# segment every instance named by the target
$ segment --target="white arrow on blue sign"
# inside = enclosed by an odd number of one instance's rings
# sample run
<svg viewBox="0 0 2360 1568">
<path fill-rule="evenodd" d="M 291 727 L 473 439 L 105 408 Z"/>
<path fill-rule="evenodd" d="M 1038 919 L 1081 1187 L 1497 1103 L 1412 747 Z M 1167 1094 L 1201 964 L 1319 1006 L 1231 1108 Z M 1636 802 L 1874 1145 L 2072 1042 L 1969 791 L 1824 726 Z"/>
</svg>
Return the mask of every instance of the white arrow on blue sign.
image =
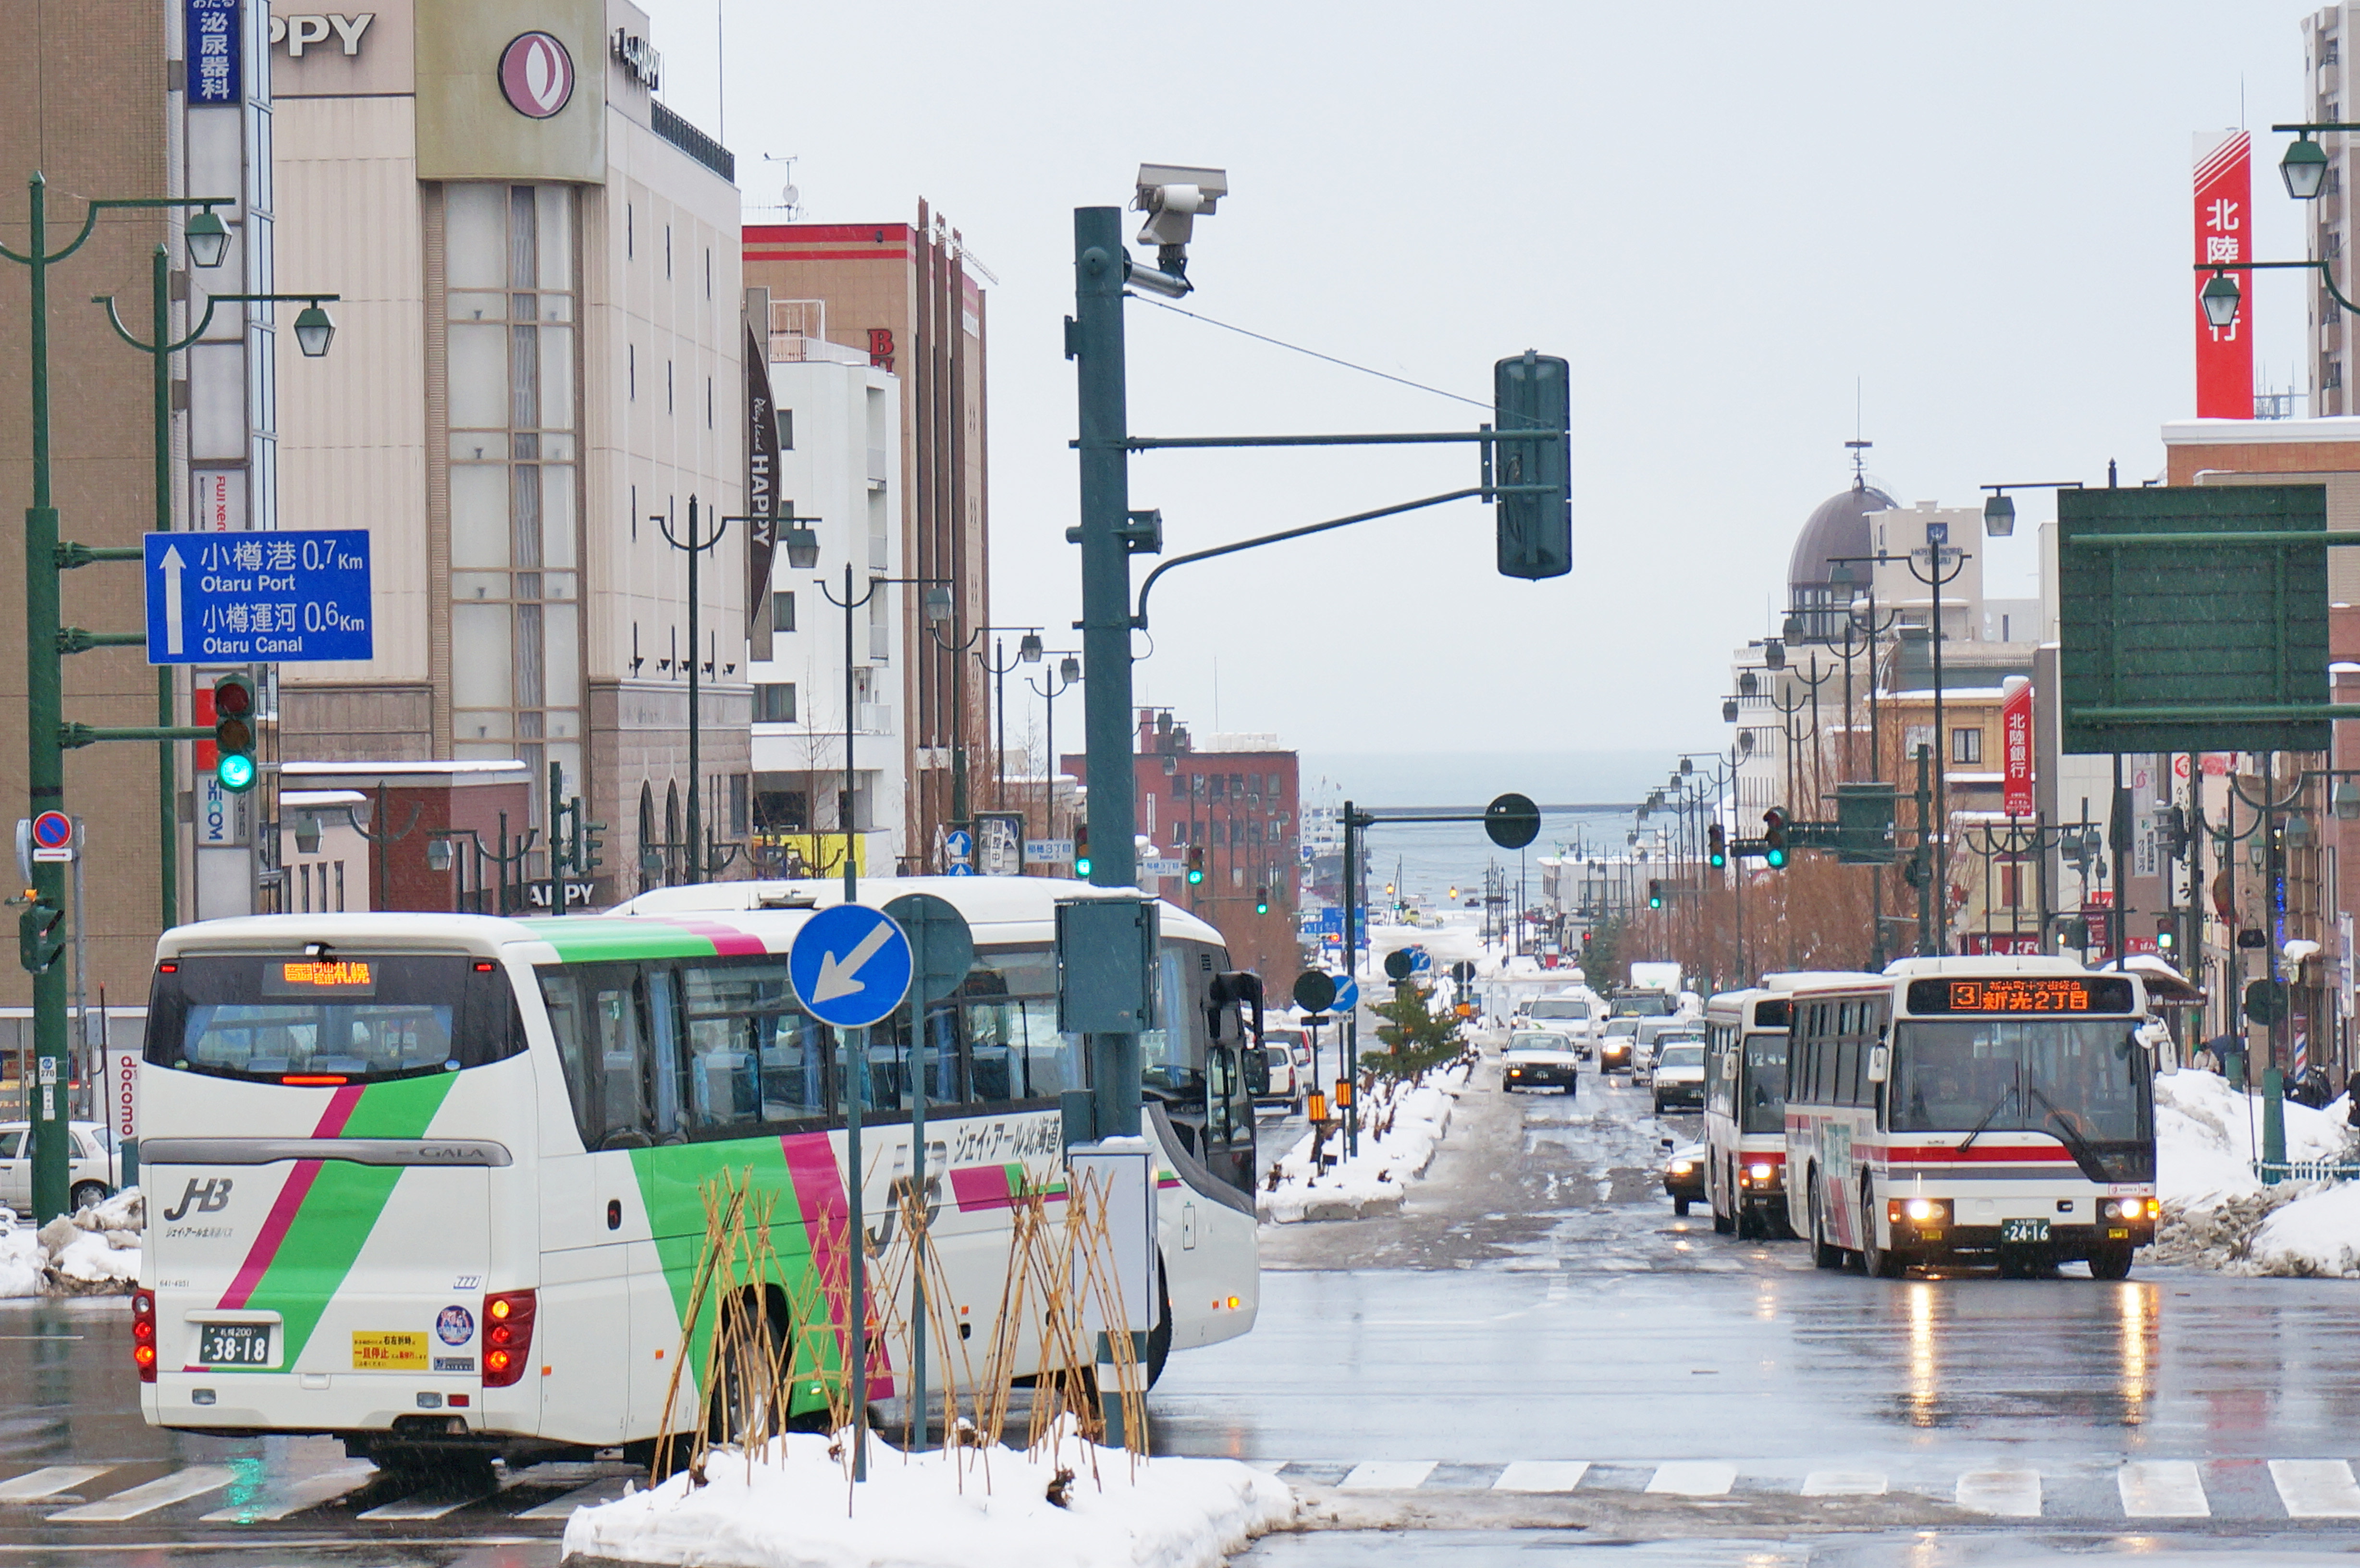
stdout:
<svg viewBox="0 0 2360 1568">
<path fill-rule="evenodd" d="M 798 997 L 810 1015 L 837 1028 L 865 1028 L 887 1017 L 902 1001 L 911 982 L 912 962 L 910 943 L 899 925 L 880 910 L 856 903 L 823 909 L 804 922 L 790 950 L 790 976 Z"/>
<path fill-rule="evenodd" d="M 369 534 L 362 529 L 225 533 L 150 533 L 144 536 L 148 662 L 155 665 L 296 661 L 355 661 L 374 658 Z"/>
<path fill-rule="evenodd" d="M 1359 992 L 1356 978 L 1348 975 L 1338 977 L 1336 996 L 1329 1010 L 1339 1013 L 1349 1012 L 1357 1006 Z"/>
</svg>

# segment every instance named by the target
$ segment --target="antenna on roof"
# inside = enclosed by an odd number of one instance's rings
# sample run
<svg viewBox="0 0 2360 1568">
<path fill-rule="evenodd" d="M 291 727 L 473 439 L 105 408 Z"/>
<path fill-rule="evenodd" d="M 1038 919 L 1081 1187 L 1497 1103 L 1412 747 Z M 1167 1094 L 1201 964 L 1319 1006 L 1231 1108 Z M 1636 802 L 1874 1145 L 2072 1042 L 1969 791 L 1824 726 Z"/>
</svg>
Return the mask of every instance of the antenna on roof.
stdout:
<svg viewBox="0 0 2360 1568">
<path fill-rule="evenodd" d="M 1874 443 L 1863 438 L 1861 433 L 1863 427 L 1863 379 L 1856 376 L 1855 384 L 1855 438 L 1843 444 L 1851 451 L 1855 470 L 1854 482 L 1854 492 L 1864 492 L 1864 452 Z"/>
</svg>

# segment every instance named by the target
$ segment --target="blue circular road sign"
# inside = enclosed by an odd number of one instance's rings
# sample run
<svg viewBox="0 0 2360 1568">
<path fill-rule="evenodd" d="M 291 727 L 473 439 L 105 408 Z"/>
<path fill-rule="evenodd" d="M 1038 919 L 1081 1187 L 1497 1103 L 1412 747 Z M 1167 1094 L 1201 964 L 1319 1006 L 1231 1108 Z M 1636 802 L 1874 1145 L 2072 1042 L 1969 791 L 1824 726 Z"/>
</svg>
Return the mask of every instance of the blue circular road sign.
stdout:
<svg viewBox="0 0 2360 1568">
<path fill-rule="evenodd" d="M 886 1018 L 905 997 L 912 977 L 912 951 L 906 936 L 898 924 L 878 909 L 847 903 L 818 911 L 801 928 L 790 951 L 790 974 L 798 998 L 811 1016 L 837 1028 L 865 1028 Z"/>
<path fill-rule="evenodd" d="M 1338 1013 L 1346 1013 L 1356 1007 L 1359 997 L 1359 990 L 1356 978 L 1348 975 L 1337 978 L 1335 997 L 1331 1007 L 1332 1010 Z"/>
<path fill-rule="evenodd" d="M 71 845 L 73 835 L 71 821 L 63 813 L 56 811 L 46 811 L 34 817 L 31 827 L 31 835 L 36 844 L 44 849 L 62 849 Z"/>
</svg>

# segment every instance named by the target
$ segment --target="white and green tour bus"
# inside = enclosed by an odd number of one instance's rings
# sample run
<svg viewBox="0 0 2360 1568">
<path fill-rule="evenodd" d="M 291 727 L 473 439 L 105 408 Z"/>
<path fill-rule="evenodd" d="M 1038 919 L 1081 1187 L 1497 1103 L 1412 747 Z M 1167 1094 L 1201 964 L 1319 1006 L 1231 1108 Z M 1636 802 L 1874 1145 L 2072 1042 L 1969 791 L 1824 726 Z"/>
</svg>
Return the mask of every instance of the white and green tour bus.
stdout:
<svg viewBox="0 0 2360 1568">
<path fill-rule="evenodd" d="M 705 1224 L 700 1184 L 745 1170 L 776 1205 L 772 1241 L 790 1270 L 840 1267 L 847 1203 L 843 1082 L 835 1032 L 801 1010 L 787 975 L 787 950 L 812 910 L 841 900 L 839 883 L 770 883 L 675 889 L 608 915 L 524 920 L 444 914 L 288 915 L 216 920 L 169 931 L 158 944 L 139 1099 L 148 1231 L 134 1323 L 145 1417 L 153 1425 L 227 1434 L 325 1433 L 388 1466 L 650 1448 L 661 1426 Z M 1062 1093 L 1088 1086 L 1085 1042 L 1056 1029 L 1054 904 L 1098 891 L 1066 880 L 1028 877 L 869 879 L 864 903 L 922 890 L 951 900 L 971 922 L 977 958 L 959 992 L 928 1008 L 927 1189 L 964 1352 L 978 1368 L 995 1339 L 1018 1194 L 1064 1192 Z M 1207 1001 L 1228 961 L 1214 928 L 1167 903 L 1161 908 L 1160 1028 L 1142 1039 L 1149 1092 L 1142 1129 L 1159 1149 L 1160 1303 L 1148 1359 L 1246 1334 L 1258 1307 L 1252 1097 L 1232 1044 L 1207 1040 Z M 899 1246 L 888 1212 L 911 1167 L 907 1008 L 870 1031 L 862 1198 L 872 1236 Z M 870 1388 L 890 1398 L 904 1345 L 887 1344 Z M 693 1354 L 676 1410 L 701 1410 Z M 759 1305 L 788 1334 L 786 1291 Z M 959 1353 L 930 1337 L 933 1367 Z"/>
</svg>

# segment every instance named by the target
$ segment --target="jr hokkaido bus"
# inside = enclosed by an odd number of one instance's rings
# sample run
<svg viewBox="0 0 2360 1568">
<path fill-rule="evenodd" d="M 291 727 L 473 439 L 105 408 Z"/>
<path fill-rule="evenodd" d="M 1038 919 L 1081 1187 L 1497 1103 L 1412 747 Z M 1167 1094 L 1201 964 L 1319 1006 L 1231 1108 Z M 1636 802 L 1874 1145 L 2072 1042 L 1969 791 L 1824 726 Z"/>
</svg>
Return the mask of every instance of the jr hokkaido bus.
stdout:
<svg viewBox="0 0 2360 1568">
<path fill-rule="evenodd" d="M 680 1355 L 683 1318 L 706 1225 L 699 1186 L 728 1170 L 778 1202 L 774 1244 L 791 1272 L 842 1244 L 848 1205 L 838 1042 L 796 1004 L 786 953 L 811 910 L 841 898 L 837 884 L 773 882 L 674 891 L 685 906 L 736 900 L 742 908 L 530 920 L 439 914 L 288 915 L 218 920 L 169 931 L 158 944 L 141 1086 L 143 1181 L 150 1207 L 133 1345 L 150 1424 L 223 1434 L 328 1433 L 382 1465 L 424 1467 L 652 1446 Z M 1050 878 L 918 878 L 865 884 L 865 902 L 920 890 L 953 900 L 971 922 L 977 961 L 956 995 L 929 1007 L 927 1192 L 960 1345 L 929 1335 L 933 1367 L 967 1356 L 979 1375 L 995 1336 L 1018 1194 L 1065 1192 L 1060 1094 L 1087 1085 L 1083 1040 L 1056 1029 L 1053 905 L 1095 890 Z M 1212 926 L 1163 905 L 1156 1029 L 1141 1037 L 1148 1094 L 1142 1129 L 1156 1146 L 1159 1306 L 1146 1360 L 1247 1333 L 1258 1308 L 1252 1102 L 1235 1033 L 1210 1039 L 1227 956 Z M 907 1007 L 871 1030 L 861 1181 L 870 1234 L 893 1247 L 892 1199 L 911 1170 Z M 695 1424 L 705 1408 L 692 1356 L 672 1424 Z M 884 1344 L 871 1389 L 891 1398 L 903 1344 Z M 788 1302 L 776 1291 L 754 1309 L 789 1344 Z M 1037 1328 L 1005 1374 L 1035 1370 Z"/>
<path fill-rule="evenodd" d="M 2077 1259 L 2103 1280 L 2126 1277 L 2136 1247 L 2151 1242 L 2158 1216 L 2151 1062 L 2136 1033 L 2144 1015 L 2143 987 L 2134 973 L 2089 971 L 2063 958 L 1982 956 L 1898 960 L 1882 975 L 1796 976 L 1789 996 L 1785 1172 L 1794 1229 L 1810 1239 L 1819 1267 L 1835 1267 L 1854 1254 L 1871 1276 L 1896 1277 L 1913 1263 L 1996 1262 L 2005 1273 L 2038 1274 Z"/>
</svg>

